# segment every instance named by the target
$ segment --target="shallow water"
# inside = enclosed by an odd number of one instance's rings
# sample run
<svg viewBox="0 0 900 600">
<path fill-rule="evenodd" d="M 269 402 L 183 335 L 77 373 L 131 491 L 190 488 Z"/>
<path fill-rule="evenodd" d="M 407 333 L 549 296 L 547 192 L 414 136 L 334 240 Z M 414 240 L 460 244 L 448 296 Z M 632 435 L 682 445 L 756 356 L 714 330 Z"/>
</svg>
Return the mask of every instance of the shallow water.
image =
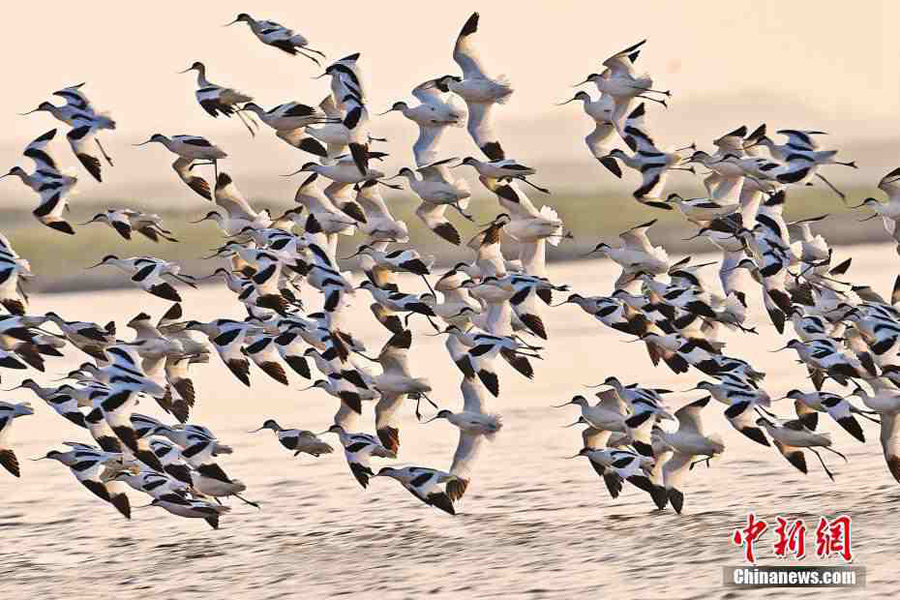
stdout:
<svg viewBox="0 0 900 600">
<path fill-rule="evenodd" d="M 648 495 L 630 487 L 614 501 L 585 459 L 563 460 L 581 447 L 577 430 L 560 428 L 577 417 L 576 408 L 550 409 L 610 375 L 651 386 L 683 391 L 702 379 L 699 373 L 676 376 L 664 368 L 653 369 L 641 344 L 631 344 L 571 305 L 545 311 L 550 338 L 533 382 L 506 368 L 501 375 L 501 394 L 492 407 L 504 417 L 504 429 L 482 454 L 471 485 L 454 518 L 418 503 L 395 482 L 376 479 L 363 491 L 350 475 L 342 454 L 293 458 L 269 432 L 247 434 L 269 416 L 290 427 L 325 429 L 337 404 L 321 390 L 298 392 L 305 382 L 297 376 L 286 389 L 253 368 L 253 389 L 245 390 L 216 359 L 193 370 L 199 400 L 192 420 L 209 426 L 236 451 L 220 460 L 225 471 L 249 485 L 245 496 L 261 502 L 262 511 L 235 501 L 218 532 L 199 520 L 179 519 L 155 508 L 135 511 L 130 522 L 90 495 L 59 463 L 27 461 L 68 440 L 91 441 L 82 433 L 21 391 L 3 394 L 3 400 L 32 400 L 38 414 L 16 421 L 12 440 L 23 467 L 20 481 L 0 471 L 0 598 L 115 596 L 124 599 L 148 596 L 171 599 L 200 593 L 235 598 L 277 598 L 301 594 L 316 598 L 367 592 L 384 598 L 451 597 L 571 598 L 581 593 L 677 598 L 730 598 L 745 594 L 774 597 L 779 590 L 737 591 L 722 587 L 722 566 L 742 564 L 742 551 L 730 542 L 732 529 L 743 526 L 749 510 L 772 522 L 777 515 L 806 519 L 808 551 L 813 554 L 819 515 L 852 514 L 854 563 L 868 568 L 865 591 L 789 590 L 791 597 L 894 597 L 896 508 L 900 490 L 883 465 L 876 425 L 863 421 L 868 443 L 860 444 L 826 418 L 819 420 L 851 462 L 826 456 L 838 480 L 830 482 L 812 455 L 807 477 L 794 470 L 774 449 L 753 444 L 731 429 L 717 404 L 706 407 L 705 427 L 723 434 L 727 451 L 708 468 L 699 465 L 686 477 L 684 514 L 654 510 Z M 160 316 L 167 303 L 135 291 L 37 296 L 31 312 L 54 310 L 68 318 L 123 322 L 141 309 Z M 762 336 L 730 336 L 727 353 L 747 359 L 769 374 L 764 385 L 773 397 L 805 384 L 805 372 L 787 353 L 768 353 L 783 344 L 771 326 L 756 314 Z M 456 444 L 456 431 L 445 422 L 417 425 L 411 402 L 402 419 L 400 461 L 448 469 Z M 445 356 L 443 338 L 414 337 L 412 372 L 431 378 L 434 399 L 451 410 L 461 408 L 458 371 Z M 893 281 L 896 256 L 888 245 L 853 247 L 854 263 L 849 275 L 887 294 Z M 550 265 L 551 279 L 584 294 L 606 293 L 615 273 L 607 262 Z M 240 317 L 237 305 L 221 288 L 184 291 L 186 318 Z M 369 298 L 359 295 L 354 320 L 370 349 L 377 349 L 389 336 L 368 314 Z M 74 356 L 48 363 L 42 382 L 82 361 Z M 778 564 L 767 533 L 757 550 L 761 564 Z M 673 409 L 702 396 L 695 392 L 668 396 Z M 3 371 L 3 387 L 19 383 L 18 373 Z M 429 333 L 425 321 L 413 320 L 416 333 Z M 803 564 L 841 564 L 811 557 Z M 775 412 L 788 416 L 791 406 L 780 403 Z M 158 416 L 156 407 L 143 403 L 140 410 Z M 133 506 L 146 501 L 132 492 Z"/>
</svg>

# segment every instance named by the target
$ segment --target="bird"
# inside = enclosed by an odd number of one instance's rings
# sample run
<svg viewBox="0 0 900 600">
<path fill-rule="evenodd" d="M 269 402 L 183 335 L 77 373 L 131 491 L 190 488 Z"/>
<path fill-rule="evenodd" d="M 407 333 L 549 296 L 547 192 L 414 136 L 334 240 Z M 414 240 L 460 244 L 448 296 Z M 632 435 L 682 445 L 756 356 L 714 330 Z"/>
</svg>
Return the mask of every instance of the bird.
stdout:
<svg viewBox="0 0 900 600">
<path fill-rule="evenodd" d="M 309 42 L 304 36 L 272 20 L 256 20 L 246 13 L 239 13 L 236 18 L 224 26 L 228 26 L 238 23 L 246 23 L 254 35 L 264 44 L 276 48 L 289 55 L 300 55 L 309 59 L 317 65 L 321 65 L 313 54 L 325 58 L 325 54 L 308 46 Z"/>
<path fill-rule="evenodd" d="M 220 86 L 207 80 L 206 75 L 206 67 L 203 62 L 195 61 L 186 69 L 179 73 L 197 72 L 197 88 L 195 95 L 198 102 L 205 112 L 215 118 L 221 115 L 229 118 L 236 114 L 251 134 L 255 137 L 255 132 L 248 121 L 244 117 L 239 109 L 239 105 L 253 101 L 252 97 L 232 88 Z"/>
<path fill-rule="evenodd" d="M 59 169 L 56 162 L 48 148 L 49 144 L 55 137 L 57 130 L 53 129 L 43 134 L 31 142 L 22 153 L 35 163 L 35 171 L 30 174 L 17 166 L 1 177 L 16 176 L 27 186 L 40 196 L 40 204 L 32 213 L 39 222 L 52 229 L 73 236 L 75 231 L 63 215 L 67 208 L 68 197 L 73 191 L 78 181 L 76 177 L 67 174 Z"/>
<path fill-rule="evenodd" d="M 684 501 L 684 494 L 681 488 L 683 478 L 693 465 L 696 455 L 705 456 L 708 464 L 708 460 L 724 452 L 725 444 L 718 435 L 705 433 L 700 413 L 708 404 L 710 396 L 690 403 L 675 412 L 675 416 L 679 424 L 677 431 L 670 432 L 660 429 L 658 434 L 663 443 L 673 450 L 673 454 L 663 465 L 664 483 L 668 500 L 677 513 L 681 513 Z"/>
<path fill-rule="evenodd" d="M 332 446 L 321 440 L 311 431 L 307 430 L 291 429 L 284 429 L 273 419 L 267 419 L 260 428 L 251 432 L 261 431 L 265 429 L 271 430 L 277 435 L 279 443 L 287 449 L 293 451 L 295 456 L 305 453 L 317 458 L 323 454 L 329 454 L 333 452 Z"/>
<path fill-rule="evenodd" d="M 192 174 L 192 169 L 196 166 L 204 164 L 212 164 L 215 169 L 215 179 L 218 180 L 218 160 L 228 156 L 225 152 L 201 136 L 187 135 L 167 136 L 157 133 L 152 135 L 148 140 L 136 145 L 140 146 L 151 143 L 159 143 L 180 157 L 171 165 L 183 182 L 201 196 L 208 200 L 212 200 L 209 183 L 201 177 Z M 197 163 L 198 160 L 205 160 L 207 163 Z"/>
<path fill-rule="evenodd" d="M 109 208 L 102 213 L 96 213 L 92 219 L 81 224 L 86 225 L 94 223 L 103 223 L 108 225 L 126 240 L 131 240 L 132 232 L 137 232 L 153 242 L 159 242 L 160 238 L 170 242 L 178 242 L 176 238 L 172 237 L 172 232 L 162 227 L 162 218 L 157 214 L 149 214 L 138 210 Z"/>
<path fill-rule="evenodd" d="M 490 161 L 505 159 L 505 152 L 493 128 L 492 115 L 494 105 L 506 103 L 514 91 L 505 76 L 493 77 L 489 76 L 483 66 L 472 37 L 478 30 L 480 18 L 479 12 L 475 12 L 469 17 L 458 35 L 453 52 L 453 58 L 462 71 L 462 78 L 447 76 L 441 80 L 450 90 L 461 97 L 466 103 L 468 116 L 467 129 L 474 142 Z"/>
<path fill-rule="evenodd" d="M 439 160 L 438 146 L 447 128 L 462 126 L 466 113 L 453 105 L 449 97 L 449 87 L 445 78 L 429 79 L 412 89 L 412 95 L 421 102 L 414 107 L 403 101 L 394 102 L 388 110 L 379 115 L 384 115 L 394 112 L 400 112 L 403 116 L 416 124 L 419 130 L 417 139 L 413 146 L 413 150 L 416 166 L 421 167 Z"/>
<path fill-rule="evenodd" d="M 140 257 L 120 258 L 114 255 L 105 255 L 102 260 L 88 269 L 104 266 L 113 266 L 129 274 L 130 281 L 147 292 L 157 297 L 175 302 L 181 302 L 181 296 L 173 286 L 162 277 L 167 276 L 196 288 L 191 280 L 180 274 L 180 266 L 154 257 Z"/>
<path fill-rule="evenodd" d="M 20 477 L 20 467 L 18 459 L 14 451 L 10 446 L 10 441 L 12 426 L 15 419 L 25 416 L 34 415 L 34 411 L 29 402 L 20 403 L 0 402 L 0 464 L 11 474 L 16 477 Z"/>
<path fill-rule="evenodd" d="M 334 424 L 324 433 L 333 433 L 337 435 L 344 449 L 346 459 L 352 474 L 359 484 L 365 489 L 369 484 L 369 479 L 375 475 L 370 466 L 370 457 L 396 458 L 396 454 L 380 444 L 377 438 L 367 434 L 347 432 L 342 426 Z"/>
<path fill-rule="evenodd" d="M 441 471 L 424 467 L 410 466 L 401 468 L 389 467 L 383 467 L 374 476 L 388 477 L 396 480 L 416 497 L 429 506 L 433 506 L 451 515 L 456 514 L 453 502 L 447 492 L 440 490 L 440 484 L 454 481 L 454 475 Z"/>
</svg>

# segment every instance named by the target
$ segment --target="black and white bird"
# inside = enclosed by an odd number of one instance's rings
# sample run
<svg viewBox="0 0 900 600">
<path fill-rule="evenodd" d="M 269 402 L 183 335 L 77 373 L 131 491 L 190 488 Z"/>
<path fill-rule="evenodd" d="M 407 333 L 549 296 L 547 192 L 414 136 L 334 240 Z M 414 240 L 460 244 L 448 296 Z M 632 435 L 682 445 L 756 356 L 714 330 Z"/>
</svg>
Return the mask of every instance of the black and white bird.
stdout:
<svg viewBox="0 0 900 600">
<path fill-rule="evenodd" d="M 195 61 L 192 65 L 179 73 L 197 72 L 197 88 L 195 95 L 198 102 L 205 112 L 215 118 L 221 115 L 228 117 L 235 115 L 242 121 L 250 133 L 255 137 L 255 132 L 251 125 L 252 120 L 245 119 L 240 110 L 240 105 L 253 101 L 252 97 L 235 89 L 218 85 L 206 79 L 206 68 L 203 62 Z"/>
<path fill-rule="evenodd" d="M 20 469 L 19 462 L 15 453 L 11 446 L 11 432 L 14 420 L 17 418 L 34 414 L 34 411 L 29 402 L 18 403 L 0 402 L 0 464 L 10 473 L 16 477 L 20 477 Z"/>
<path fill-rule="evenodd" d="M 494 105 L 506 103 L 514 90 L 505 76 L 490 76 L 483 66 L 472 37 L 478 30 L 480 15 L 476 11 L 468 19 L 458 35 L 453 52 L 453 58 L 462 71 L 462 78 L 448 76 L 441 79 L 441 83 L 463 99 L 466 103 L 468 115 L 467 128 L 473 140 L 490 161 L 504 160 L 505 154 L 498 137 L 494 130 L 492 114 Z"/>
<path fill-rule="evenodd" d="M 280 444 L 289 450 L 293 451 L 295 456 L 305 453 L 318 458 L 323 454 L 328 454 L 333 452 L 332 446 L 321 440 L 312 431 L 296 429 L 284 429 L 273 419 L 267 419 L 260 428 L 251 432 L 257 432 L 265 429 L 272 430 L 276 435 Z"/>
<path fill-rule="evenodd" d="M 276 48 L 289 55 L 301 55 L 309 59 L 319 66 L 320 62 L 313 54 L 324 58 L 325 54 L 308 46 L 309 42 L 304 36 L 272 20 L 256 20 L 246 13 L 241 13 L 232 21 L 224 26 L 228 26 L 238 23 L 245 23 L 249 26 L 252 33 L 264 44 Z"/>
<path fill-rule="evenodd" d="M 197 193 L 208 200 L 213 200 L 209 184 L 205 179 L 192 173 L 194 167 L 205 164 L 213 164 L 215 171 L 215 179 L 218 180 L 218 160 L 228 156 L 225 152 L 201 136 L 185 135 L 166 136 L 158 133 L 152 135 L 148 140 L 137 145 L 142 145 L 155 142 L 163 145 L 171 152 L 180 157 L 171 165 L 181 180 Z M 207 161 L 198 163 L 197 161 Z"/>
<path fill-rule="evenodd" d="M 14 167 L 6 174 L 0 177 L 16 176 L 27 186 L 39 195 L 39 206 L 31 212 L 41 223 L 53 229 L 73 236 L 76 232 L 63 216 L 67 209 L 68 196 L 72 193 L 78 180 L 74 177 L 60 170 L 48 147 L 57 133 L 54 128 L 38 137 L 27 146 L 23 154 L 35 163 L 35 170 L 30 174 L 20 167 Z"/>
</svg>

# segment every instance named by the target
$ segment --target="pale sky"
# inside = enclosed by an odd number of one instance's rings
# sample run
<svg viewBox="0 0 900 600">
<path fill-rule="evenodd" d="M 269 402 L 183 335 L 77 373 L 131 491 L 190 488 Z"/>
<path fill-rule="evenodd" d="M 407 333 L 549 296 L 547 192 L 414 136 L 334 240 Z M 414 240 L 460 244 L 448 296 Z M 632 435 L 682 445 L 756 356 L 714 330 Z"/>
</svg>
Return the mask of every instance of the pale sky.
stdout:
<svg viewBox="0 0 900 600">
<path fill-rule="evenodd" d="M 440 5 L 406 2 L 220 2 L 99 2 L 62 12 L 40 3 L 12 3 L 4 7 L 5 88 L 0 113 L 0 172 L 23 160 L 20 151 L 33 138 L 58 124 L 47 113 L 20 117 L 55 90 L 81 81 L 95 105 L 112 113 L 120 128 L 102 136 L 116 163 L 100 185 L 81 172 L 80 195 L 91 198 L 126 198 L 149 193 L 174 201 L 195 199 L 168 168 L 173 158 L 161 146 L 130 147 L 155 132 L 203 134 L 226 149 L 230 173 L 258 182 L 258 193 L 289 197 L 294 183 L 276 176 L 296 169 L 311 157 L 278 141 L 268 129 L 252 140 L 236 119 L 210 119 L 194 100 L 194 74 L 177 75 L 196 59 L 207 63 L 209 80 L 245 91 L 266 108 L 292 99 L 315 105 L 329 89 L 327 79 L 310 80 L 322 71 L 303 57 L 290 57 L 255 40 L 246 25 L 222 26 L 243 11 L 293 27 L 332 59 L 360 50 L 360 64 L 369 83 L 370 113 L 382 112 L 424 79 L 459 71 L 451 57 L 455 35 L 475 7 L 482 15 L 477 43 L 486 66 L 492 74 L 507 74 L 517 91 L 496 113 L 498 130 L 508 154 L 535 167 L 591 162 L 582 140 L 592 126 L 576 103 L 560 109 L 552 104 L 572 96 L 571 85 L 597 69 L 604 57 L 648 37 L 637 67 L 652 74 L 658 87 L 674 91 L 670 110 L 649 108 L 654 133 L 672 147 L 695 139 L 701 144 L 745 122 L 751 128 L 765 119 L 772 128 L 825 128 L 832 146 L 893 140 L 900 106 L 900 57 L 893 32 L 900 20 L 898 4 L 864 1 L 841 3 L 759 1 L 741 3 L 644 1 L 637 4 L 602 2 L 456 2 Z M 415 126 L 396 113 L 375 120 L 372 130 L 390 137 L 388 172 L 410 162 Z M 16 181 L 0 180 L 0 199 L 31 203 L 30 193 Z M 448 153 L 467 154 L 477 151 L 463 129 L 449 134 Z M 76 165 L 61 134 L 54 149 L 64 165 Z M 861 174 L 877 178 L 882 167 L 879 163 Z"/>
</svg>

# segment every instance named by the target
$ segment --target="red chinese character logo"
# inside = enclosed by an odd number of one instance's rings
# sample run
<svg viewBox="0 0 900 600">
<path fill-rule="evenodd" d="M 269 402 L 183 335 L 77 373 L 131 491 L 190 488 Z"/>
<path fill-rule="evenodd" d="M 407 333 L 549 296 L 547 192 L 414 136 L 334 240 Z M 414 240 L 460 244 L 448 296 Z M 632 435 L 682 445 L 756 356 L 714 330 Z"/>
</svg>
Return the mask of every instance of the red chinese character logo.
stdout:
<svg viewBox="0 0 900 600">
<path fill-rule="evenodd" d="M 836 554 L 842 557 L 845 562 L 852 562 L 851 537 L 851 518 L 847 516 L 840 516 L 829 522 L 825 517 L 820 517 L 816 532 L 816 555 L 821 558 L 829 557 Z"/>
<path fill-rule="evenodd" d="M 788 554 L 792 554 L 798 560 L 805 557 L 805 541 L 806 527 L 804 522 L 800 518 L 789 523 L 787 520 L 781 517 L 776 517 L 778 524 L 775 530 L 777 539 L 774 545 L 774 551 L 777 557 L 787 557 Z"/>
<path fill-rule="evenodd" d="M 754 544 L 768 526 L 766 522 L 756 520 L 755 513 L 749 513 L 747 521 L 747 527 L 735 530 L 733 534 L 732 540 L 735 545 L 743 546 L 745 549 L 745 558 L 748 562 L 755 563 Z"/>
</svg>

